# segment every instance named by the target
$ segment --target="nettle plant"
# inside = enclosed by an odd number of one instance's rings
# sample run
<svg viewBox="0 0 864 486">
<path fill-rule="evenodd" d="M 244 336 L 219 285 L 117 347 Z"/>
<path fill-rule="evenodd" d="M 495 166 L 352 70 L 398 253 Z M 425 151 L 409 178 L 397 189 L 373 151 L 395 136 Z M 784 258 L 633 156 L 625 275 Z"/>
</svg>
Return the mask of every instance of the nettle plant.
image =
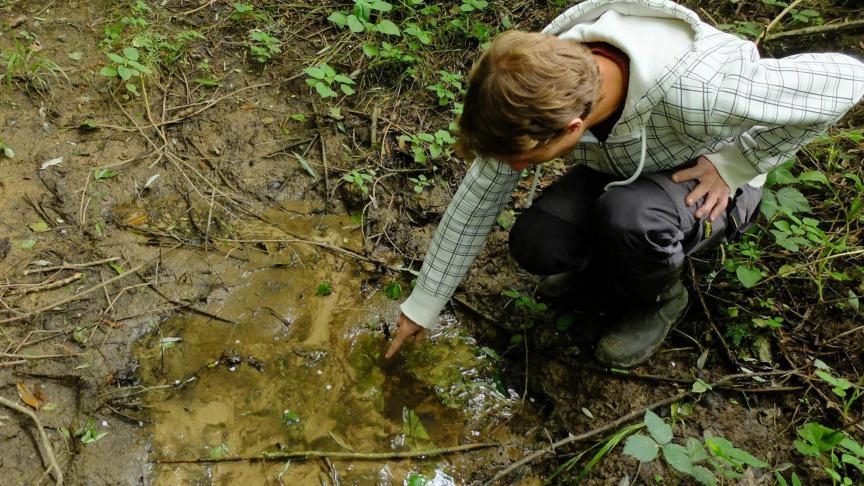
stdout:
<svg viewBox="0 0 864 486">
<path fill-rule="evenodd" d="M 439 82 L 427 86 L 427 90 L 434 92 L 438 99 L 439 106 L 454 106 L 453 112 L 457 115 L 461 115 L 462 109 L 462 104 L 457 101 L 465 95 L 465 89 L 463 85 L 463 75 L 459 73 L 455 73 L 442 70 L 438 72 Z"/>
<path fill-rule="evenodd" d="M 124 84 L 127 91 L 135 95 L 139 94 L 136 84 L 131 82 L 134 78 L 146 75 L 152 74 L 152 70 L 139 62 L 140 56 L 138 49 L 134 47 L 127 47 L 122 50 L 122 54 L 108 53 L 107 56 L 111 63 L 101 69 L 100 74 L 103 76 L 114 79 L 119 78 Z"/>
<path fill-rule="evenodd" d="M 397 139 L 402 149 L 407 142 L 411 145 L 411 149 L 414 161 L 420 164 L 425 164 L 430 160 L 436 160 L 444 156 L 448 157 L 453 154 L 450 146 L 455 143 L 455 140 L 450 132 L 446 130 L 438 130 L 434 134 L 426 133 L 407 135 L 400 135 Z"/>
<path fill-rule="evenodd" d="M 319 65 L 305 68 L 304 71 L 308 77 L 306 80 L 307 85 L 315 89 L 321 98 L 326 98 L 337 97 L 338 93 L 333 88 L 337 87 L 346 95 L 351 95 L 355 93 L 352 87 L 356 82 L 348 76 L 339 73 L 325 62 Z"/>
<path fill-rule="evenodd" d="M 374 32 L 378 32 L 386 35 L 397 36 L 401 36 L 401 31 L 395 23 L 388 19 L 384 19 L 380 18 L 383 13 L 389 12 L 393 9 L 393 5 L 383 0 L 354 0 L 354 7 L 351 12 L 343 11 L 338 11 L 331 13 L 327 19 L 341 28 L 348 27 L 353 33 Z"/>
<path fill-rule="evenodd" d="M 353 184 L 365 195 L 370 191 L 366 184 L 374 180 L 375 172 L 374 170 L 357 170 L 355 169 L 344 175 L 343 180 Z"/>
<path fill-rule="evenodd" d="M 718 477 L 733 480 L 742 478 L 746 466 L 761 468 L 769 466 L 745 451 L 734 447 L 732 443 L 721 437 L 712 436 L 707 430 L 704 437 L 704 443 L 693 437 L 687 438 L 683 445 L 673 442 L 674 437 L 672 427 L 652 411 L 647 410 L 644 416 L 644 423 L 649 435 L 638 433 L 627 438 L 623 452 L 643 463 L 649 463 L 660 457 L 668 465 L 677 471 L 691 477 L 701 484 L 711 486 L 718 485 Z"/>
</svg>

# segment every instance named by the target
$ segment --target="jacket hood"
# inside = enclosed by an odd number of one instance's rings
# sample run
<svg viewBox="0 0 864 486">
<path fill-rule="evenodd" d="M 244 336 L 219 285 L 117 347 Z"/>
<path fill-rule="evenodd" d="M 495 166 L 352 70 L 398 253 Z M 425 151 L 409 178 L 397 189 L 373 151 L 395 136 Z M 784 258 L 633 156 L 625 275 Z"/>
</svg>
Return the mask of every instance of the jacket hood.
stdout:
<svg viewBox="0 0 864 486">
<path fill-rule="evenodd" d="M 542 32 L 581 42 L 604 42 L 616 46 L 627 54 L 630 59 L 630 67 L 627 97 L 620 121 L 628 121 L 617 125 L 610 136 L 633 136 L 635 130 L 641 127 L 655 105 L 681 74 L 688 63 L 681 61 L 694 51 L 699 42 L 715 29 L 702 22 L 695 13 L 669 0 L 589 0 L 570 8 L 553 20 Z"/>
</svg>

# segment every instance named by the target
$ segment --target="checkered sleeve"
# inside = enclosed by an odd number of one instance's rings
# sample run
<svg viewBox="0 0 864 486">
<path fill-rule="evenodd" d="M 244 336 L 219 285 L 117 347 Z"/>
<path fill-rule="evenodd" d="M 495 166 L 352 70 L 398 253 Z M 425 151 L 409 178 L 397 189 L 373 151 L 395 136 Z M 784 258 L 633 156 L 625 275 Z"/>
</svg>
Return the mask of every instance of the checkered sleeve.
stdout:
<svg viewBox="0 0 864 486">
<path fill-rule="evenodd" d="M 780 59 L 763 59 L 755 63 L 741 62 L 733 66 L 734 72 L 725 74 L 715 94 L 714 101 L 702 127 L 697 124 L 689 125 L 688 130 L 704 129 L 707 135 L 723 138 L 713 152 L 706 154 L 735 194 L 735 190 L 761 174 L 765 173 L 794 156 L 797 151 L 835 123 L 864 96 L 864 64 L 854 58 L 839 54 L 803 54 Z"/>
<path fill-rule="evenodd" d="M 431 242 L 414 289 L 409 297 L 401 306 L 401 311 L 420 326 L 427 328 L 435 327 L 438 316 L 459 285 L 480 251 L 500 212 L 510 199 L 519 177 L 519 172 L 513 170 L 507 165 L 496 160 L 477 158 L 471 166 L 444 214 Z"/>
</svg>

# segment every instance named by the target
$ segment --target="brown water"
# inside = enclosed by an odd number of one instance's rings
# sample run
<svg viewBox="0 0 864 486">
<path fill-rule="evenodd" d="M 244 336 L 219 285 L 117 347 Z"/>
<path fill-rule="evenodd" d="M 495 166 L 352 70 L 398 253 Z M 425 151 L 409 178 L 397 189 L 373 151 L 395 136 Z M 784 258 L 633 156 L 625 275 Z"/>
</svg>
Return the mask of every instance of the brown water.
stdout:
<svg viewBox="0 0 864 486">
<path fill-rule="evenodd" d="M 354 260 L 314 246 L 268 241 L 247 244 L 241 255 L 248 261 L 189 252 L 188 258 L 209 258 L 213 272 L 228 288 L 212 293 L 205 310 L 237 323 L 231 324 L 196 314 L 183 314 L 166 321 L 139 345 L 140 375 L 147 386 L 171 385 L 147 395 L 152 419 L 152 458 L 208 458 L 303 450 L 382 452 L 445 447 L 506 437 L 507 429 L 495 427 L 509 417 L 516 402 L 514 392 L 499 393 L 493 381 L 493 365 L 451 321 L 422 344 L 405 350 L 394 362 L 384 362 L 382 356 L 387 344 L 381 327 L 395 319 L 398 305 L 383 295 L 376 275 L 369 274 Z M 486 451 L 423 461 L 340 461 L 246 462 L 154 465 L 154 484 L 408 484 L 412 474 L 421 474 L 433 484 L 460 484 L 484 467 Z M 292 215 L 284 211 L 267 214 L 270 225 L 255 222 L 241 230 L 246 241 L 291 239 L 281 230 L 329 245 L 356 250 L 360 247 L 359 229 L 345 218 Z M 330 283 L 331 295 L 317 295 L 316 290 L 322 282 Z M 426 433 L 416 427 L 417 418 Z"/>
</svg>

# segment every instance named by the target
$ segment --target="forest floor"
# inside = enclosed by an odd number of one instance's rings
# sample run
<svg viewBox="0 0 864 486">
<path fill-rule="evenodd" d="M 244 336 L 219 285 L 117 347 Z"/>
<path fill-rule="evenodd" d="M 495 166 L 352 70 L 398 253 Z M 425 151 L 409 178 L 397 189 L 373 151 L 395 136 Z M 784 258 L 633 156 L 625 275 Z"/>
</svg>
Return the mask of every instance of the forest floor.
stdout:
<svg viewBox="0 0 864 486">
<path fill-rule="evenodd" d="M 593 360 L 592 346 L 605 313 L 556 307 L 536 296 L 537 279 L 518 268 L 507 252 L 507 229 L 525 206 L 531 180 L 526 175 L 443 318 L 441 329 L 390 364 L 381 360 L 400 301 L 407 296 L 431 236 L 467 167 L 451 150 L 466 75 L 483 45 L 504 29 L 539 30 L 566 7 L 564 1 L 332 1 L 316 2 L 188 0 L 0 0 L 0 384 L 0 477 L 10 484 L 113 484 L 481 484 L 506 471 L 499 484 L 574 483 L 607 484 L 712 482 L 751 484 L 862 481 L 864 322 L 859 300 L 864 292 L 864 110 L 859 106 L 830 131 L 769 177 L 761 219 L 741 240 L 687 262 L 688 314 L 649 363 L 631 371 L 605 369 Z M 798 1 L 682 1 L 710 24 L 758 42 L 768 58 L 822 50 L 864 55 L 858 0 Z M 401 453 L 489 442 L 497 446 L 406 460 Z M 264 452 L 331 451 L 308 460 L 251 460 Z M 555 441 L 584 434 L 513 469 L 508 467 Z M 649 442 L 656 459 L 635 460 L 636 433 Z M 567 168 L 555 160 L 539 185 L 544 188 Z M 337 457 L 336 453 L 390 453 L 388 458 Z"/>
</svg>

